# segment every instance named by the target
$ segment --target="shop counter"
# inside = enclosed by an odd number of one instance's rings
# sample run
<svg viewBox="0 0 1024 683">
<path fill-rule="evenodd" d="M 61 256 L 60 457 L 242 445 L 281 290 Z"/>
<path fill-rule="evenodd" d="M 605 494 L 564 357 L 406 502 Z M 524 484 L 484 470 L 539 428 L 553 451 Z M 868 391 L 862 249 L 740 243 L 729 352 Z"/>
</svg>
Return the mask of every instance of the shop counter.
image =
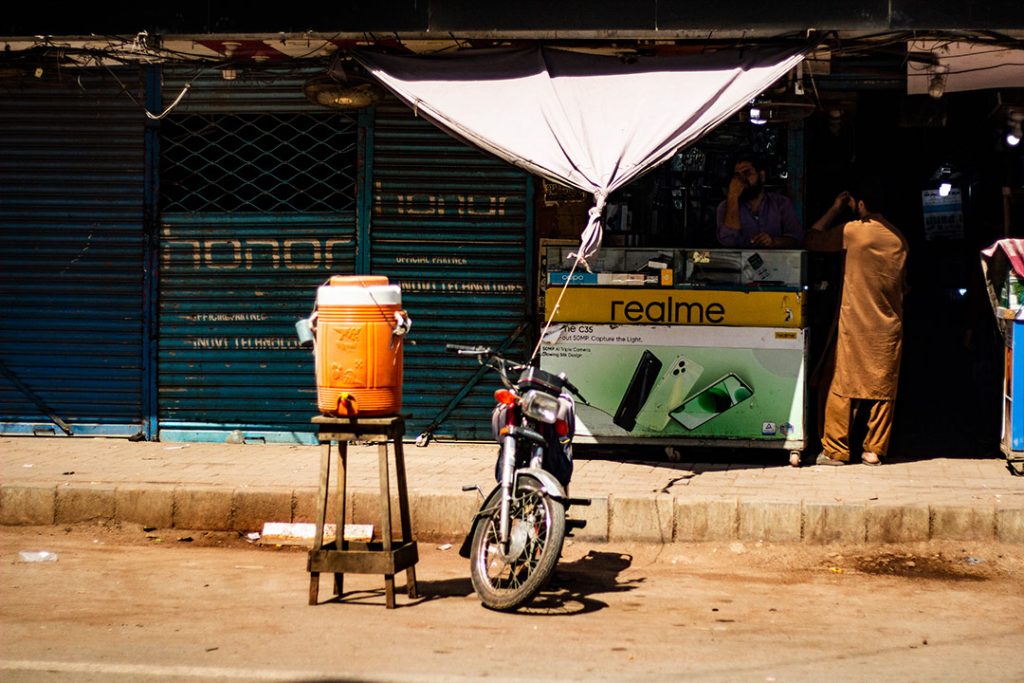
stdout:
<svg viewBox="0 0 1024 683">
<path fill-rule="evenodd" d="M 558 284 L 560 271 L 554 270 L 544 296 L 546 317 L 553 321 L 541 349 L 541 366 L 549 372 L 566 372 L 586 400 L 578 402 L 576 438 L 580 443 L 659 444 L 676 456 L 687 446 L 729 446 L 785 449 L 795 465 L 805 445 L 805 422 L 808 333 L 804 325 L 803 252 L 776 253 L 763 259 L 789 263 L 781 271 L 762 267 L 759 273 L 747 272 L 739 265 L 748 261 L 747 253 L 730 250 L 700 251 L 695 258 L 718 265 L 714 270 L 702 269 L 688 250 L 676 250 L 651 262 L 653 269 L 670 262 L 671 274 L 645 273 L 645 285 Z M 620 250 L 641 252 L 633 260 L 643 260 L 644 250 Z M 549 255 L 548 263 L 559 263 Z"/>
</svg>

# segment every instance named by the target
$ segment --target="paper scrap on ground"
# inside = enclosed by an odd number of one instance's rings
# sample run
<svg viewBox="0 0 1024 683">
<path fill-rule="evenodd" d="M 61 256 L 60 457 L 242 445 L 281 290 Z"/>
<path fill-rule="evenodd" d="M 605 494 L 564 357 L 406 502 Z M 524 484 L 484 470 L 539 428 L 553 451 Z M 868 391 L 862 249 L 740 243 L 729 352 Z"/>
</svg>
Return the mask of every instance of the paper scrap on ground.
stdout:
<svg viewBox="0 0 1024 683">
<path fill-rule="evenodd" d="M 315 523 L 292 523 L 266 522 L 263 527 L 260 543 L 280 545 L 294 544 L 292 545 L 312 544 L 315 537 Z M 372 540 L 374 524 L 345 524 L 344 540 L 355 542 L 368 542 Z M 324 524 L 324 542 L 333 541 L 336 537 L 336 524 Z"/>
</svg>

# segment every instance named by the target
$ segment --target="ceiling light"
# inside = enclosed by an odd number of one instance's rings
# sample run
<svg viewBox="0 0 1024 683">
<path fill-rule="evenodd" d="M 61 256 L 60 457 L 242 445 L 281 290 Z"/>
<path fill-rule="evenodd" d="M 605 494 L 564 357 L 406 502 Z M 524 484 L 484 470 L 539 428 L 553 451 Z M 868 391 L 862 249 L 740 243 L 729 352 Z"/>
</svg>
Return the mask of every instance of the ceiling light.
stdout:
<svg viewBox="0 0 1024 683">
<path fill-rule="evenodd" d="M 943 161 L 931 177 L 932 182 L 937 184 L 938 193 L 940 197 L 946 197 L 950 195 L 954 186 L 954 182 L 958 182 L 962 174 L 955 170 L 952 164 L 947 161 Z"/>
<path fill-rule="evenodd" d="M 762 110 L 758 107 L 752 106 L 749 111 L 749 120 L 751 124 L 756 125 L 763 125 L 767 123 L 767 119 L 762 117 Z"/>
<path fill-rule="evenodd" d="M 928 91 L 929 96 L 935 99 L 941 99 L 945 93 L 946 79 L 948 71 L 948 66 L 940 64 L 933 66 L 932 77 L 929 84 Z"/>
<path fill-rule="evenodd" d="M 1016 147 L 1021 142 L 1022 136 L 1022 121 L 1024 121 L 1024 111 L 1012 111 L 1009 117 L 1008 126 L 1005 139 L 1007 144 L 1012 147 Z"/>
</svg>

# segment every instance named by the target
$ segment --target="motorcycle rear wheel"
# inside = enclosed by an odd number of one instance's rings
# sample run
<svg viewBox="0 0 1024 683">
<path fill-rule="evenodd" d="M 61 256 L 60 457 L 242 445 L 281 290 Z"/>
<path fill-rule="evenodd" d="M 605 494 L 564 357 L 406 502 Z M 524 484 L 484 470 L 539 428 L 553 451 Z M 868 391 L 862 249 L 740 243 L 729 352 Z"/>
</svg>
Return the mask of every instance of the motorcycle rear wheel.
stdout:
<svg viewBox="0 0 1024 683">
<path fill-rule="evenodd" d="M 485 607 L 502 611 L 514 610 L 531 600 L 550 578 L 561 554 L 565 531 L 565 504 L 545 493 L 539 481 L 531 475 L 520 475 L 514 494 L 510 511 L 511 541 L 508 555 L 502 552 L 499 535 L 501 489 L 496 489 L 484 504 L 484 509 L 491 509 L 492 513 L 477 523 L 471 546 L 471 577 L 473 586 Z"/>
</svg>

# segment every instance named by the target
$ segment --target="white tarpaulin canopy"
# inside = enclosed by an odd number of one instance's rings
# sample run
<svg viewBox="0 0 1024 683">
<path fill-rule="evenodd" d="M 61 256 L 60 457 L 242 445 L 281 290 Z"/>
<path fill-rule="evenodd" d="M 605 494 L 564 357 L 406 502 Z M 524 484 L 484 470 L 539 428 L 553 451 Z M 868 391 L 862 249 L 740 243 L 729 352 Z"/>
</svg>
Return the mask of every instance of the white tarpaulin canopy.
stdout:
<svg viewBox="0 0 1024 683">
<path fill-rule="evenodd" d="M 582 237 L 581 258 L 589 257 L 601 244 L 600 214 L 609 193 L 665 160 L 728 118 L 803 59 L 804 50 L 791 48 L 724 50 L 693 55 L 623 58 L 535 47 L 529 48 L 477 50 L 437 56 L 395 56 L 360 50 L 353 56 L 381 82 L 417 112 L 448 132 L 537 175 L 593 193 L 596 203 Z"/>
</svg>

